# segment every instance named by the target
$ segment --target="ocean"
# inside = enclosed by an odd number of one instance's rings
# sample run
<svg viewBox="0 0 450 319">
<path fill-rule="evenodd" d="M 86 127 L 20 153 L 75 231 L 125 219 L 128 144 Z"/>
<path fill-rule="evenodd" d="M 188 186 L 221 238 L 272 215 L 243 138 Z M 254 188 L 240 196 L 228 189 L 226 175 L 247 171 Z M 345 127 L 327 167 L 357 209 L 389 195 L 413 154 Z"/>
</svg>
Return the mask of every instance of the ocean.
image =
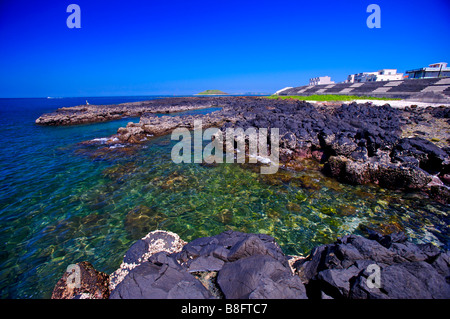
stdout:
<svg viewBox="0 0 450 319">
<path fill-rule="evenodd" d="M 441 247 L 449 248 L 449 226 L 448 207 L 435 202 L 420 194 L 386 190 L 374 185 L 353 186 L 341 184 L 321 174 L 313 161 L 305 163 L 306 170 L 299 172 L 280 171 L 274 175 L 264 176 L 247 164 L 219 164 L 211 166 L 196 164 L 176 164 L 171 161 L 170 152 L 175 142 L 168 136 L 153 138 L 135 150 L 127 147 L 113 149 L 103 144 L 104 138 L 116 133 L 117 129 L 130 122 L 138 122 L 140 118 L 128 118 L 104 123 L 59 127 L 37 126 L 34 121 L 42 114 L 59 108 L 85 104 L 86 99 L 91 104 L 113 104 L 163 98 L 154 96 L 133 97 L 26 98 L 0 100 L 0 298 L 50 298 L 54 286 L 69 265 L 81 261 L 88 261 L 99 271 L 110 273 L 117 269 L 127 249 L 138 239 L 150 231 L 160 229 L 176 232 L 186 241 L 205 236 L 215 235 L 228 229 L 269 234 L 277 240 L 286 254 L 307 254 L 314 246 L 334 241 L 337 237 L 351 233 L 361 233 L 361 225 L 385 231 L 402 230 L 417 243 L 431 242 Z M 218 110 L 216 108 L 183 113 L 204 113 Z"/>
</svg>

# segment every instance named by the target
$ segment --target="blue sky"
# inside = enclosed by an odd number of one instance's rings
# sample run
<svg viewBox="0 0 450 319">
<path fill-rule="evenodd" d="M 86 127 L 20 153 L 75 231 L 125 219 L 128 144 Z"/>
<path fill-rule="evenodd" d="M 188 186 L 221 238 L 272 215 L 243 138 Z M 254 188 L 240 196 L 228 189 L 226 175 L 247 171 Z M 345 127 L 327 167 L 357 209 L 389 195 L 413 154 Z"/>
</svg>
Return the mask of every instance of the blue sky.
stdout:
<svg viewBox="0 0 450 319">
<path fill-rule="evenodd" d="M 409 1 L 350 0 L 342 1 L 236 1 L 232 0 L 222 1 L 141 1 L 27 0 L 0 0 L 0 97 L 93 96 L 173 94 L 191 94 L 208 89 L 219 89 L 229 93 L 250 92 L 263 92 L 272 93 L 280 88 L 307 84 L 310 77 L 329 75 L 336 81 L 343 81 L 348 74 L 385 68 L 397 68 L 400 72 L 438 62 L 450 62 L 450 18 L 450 0 Z M 68 29 L 66 7 L 73 2 L 81 7 L 81 29 Z M 366 7 L 373 2 L 381 7 L 381 29 L 368 29 Z"/>
</svg>

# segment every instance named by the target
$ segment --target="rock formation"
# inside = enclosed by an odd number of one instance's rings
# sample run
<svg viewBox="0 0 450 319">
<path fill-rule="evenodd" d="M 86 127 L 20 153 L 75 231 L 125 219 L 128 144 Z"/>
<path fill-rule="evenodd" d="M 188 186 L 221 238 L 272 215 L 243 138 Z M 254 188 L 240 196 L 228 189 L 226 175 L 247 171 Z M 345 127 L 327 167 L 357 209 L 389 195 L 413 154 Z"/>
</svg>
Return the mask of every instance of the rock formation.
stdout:
<svg viewBox="0 0 450 319">
<path fill-rule="evenodd" d="M 315 247 L 306 258 L 285 255 L 272 237 L 262 234 L 249 234 L 232 231 L 227 231 L 215 236 L 199 238 L 185 244 L 174 232 L 154 231 L 132 245 L 125 255 L 123 262 L 117 270 L 109 276 L 96 272 L 88 263 L 80 263 L 90 269 L 87 275 L 83 269 L 82 287 L 74 292 L 67 287 L 67 272 L 57 284 L 51 298 L 75 298 L 152 299 L 307 299 L 335 298 L 340 299 L 450 299 L 450 253 L 439 249 L 431 244 L 413 244 L 401 233 L 383 236 L 371 231 L 369 238 L 353 235 L 344 236 L 334 243 Z M 368 284 L 373 274 L 373 269 L 378 270 L 378 286 Z M 109 287 L 104 287 L 109 278 Z"/>
<path fill-rule="evenodd" d="M 290 163 L 306 157 L 318 159 L 323 165 L 323 172 L 343 182 L 355 184 L 375 183 L 387 188 L 425 191 L 436 199 L 445 204 L 449 203 L 450 147 L 449 117 L 450 107 L 422 108 L 407 107 L 403 109 L 393 108 L 388 105 L 378 106 L 370 104 L 344 103 L 325 105 L 313 105 L 304 101 L 286 100 L 275 100 L 257 97 L 201 97 L 196 98 L 173 98 L 98 108 L 103 113 L 110 109 L 117 110 L 110 116 L 137 114 L 141 115 L 139 123 L 130 123 L 111 138 L 119 143 L 137 144 L 146 141 L 149 137 L 167 134 L 177 127 L 193 128 L 195 119 L 202 120 L 203 128 L 212 127 L 220 127 L 224 133 L 227 128 L 278 128 L 280 135 L 280 160 L 284 168 L 292 167 Z M 90 116 L 90 120 L 97 121 L 98 117 L 94 106 L 73 108 L 71 115 L 68 107 L 54 113 L 40 117 L 36 123 L 51 125 L 78 123 Z M 222 110 L 207 114 L 171 116 L 155 116 L 157 112 L 194 109 L 208 106 L 220 106 Z"/>
</svg>

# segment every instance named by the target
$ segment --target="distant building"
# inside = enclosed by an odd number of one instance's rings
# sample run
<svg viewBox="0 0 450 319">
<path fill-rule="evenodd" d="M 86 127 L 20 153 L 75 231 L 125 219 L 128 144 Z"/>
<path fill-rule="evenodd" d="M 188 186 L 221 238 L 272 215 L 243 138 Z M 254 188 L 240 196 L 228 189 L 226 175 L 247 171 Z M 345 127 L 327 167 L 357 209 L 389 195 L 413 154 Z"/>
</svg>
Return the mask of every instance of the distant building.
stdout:
<svg viewBox="0 0 450 319">
<path fill-rule="evenodd" d="M 335 82 L 330 80 L 332 79 L 328 76 L 323 76 L 321 77 L 310 78 L 309 83 L 310 86 L 318 85 L 329 84 L 334 84 Z"/>
<path fill-rule="evenodd" d="M 402 80 L 404 74 L 400 73 L 397 73 L 397 69 L 383 69 L 375 72 L 365 72 L 354 74 L 349 75 L 345 83 L 357 83 L 366 82 L 385 81 Z"/>
<path fill-rule="evenodd" d="M 407 74 L 409 79 L 414 78 L 430 78 L 443 77 L 450 76 L 450 68 L 446 66 L 449 65 L 445 62 L 442 62 L 438 63 L 431 64 L 427 67 L 425 67 L 418 69 L 409 70 L 405 72 Z"/>
</svg>

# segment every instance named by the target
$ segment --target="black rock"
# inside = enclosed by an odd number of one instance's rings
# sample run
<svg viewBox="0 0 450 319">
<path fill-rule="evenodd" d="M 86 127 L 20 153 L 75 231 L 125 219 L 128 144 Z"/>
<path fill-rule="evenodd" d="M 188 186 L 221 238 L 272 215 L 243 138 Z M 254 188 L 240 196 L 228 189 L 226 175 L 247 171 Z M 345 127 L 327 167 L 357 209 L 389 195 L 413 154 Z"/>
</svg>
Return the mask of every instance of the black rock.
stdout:
<svg viewBox="0 0 450 319">
<path fill-rule="evenodd" d="M 363 272 L 355 282 L 348 297 L 358 299 L 446 299 L 450 298 L 450 286 L 437 271 L 429 263 L 423 262 L 415 262 L 396 264 L 382 268 L 380 273 L 381 283 L 381 288 L 372 287 L 370 289 L 367 284 L 367 274 Z"/>
<path fill-rule="evenodd" d="M 148 243 L 142 239 L 137 241 L 129 248 L 124 257 L 124 262 L 130 264 L 134 263 L 138 263 L 140 258 L 148 251 Z"/>
<path fill-rule="evenodd" d="M 325 296 L 336 298 L 376 299 L 392 299 L 405 298 L 409 299 L 424 298 L 431 298 L 446 299 L 450 298 L 450 254 L 430 244 L 417 245 L 408 241 L 403 233 L 385 235 L 369 232 L 370 239 L 354 235 L 344 236 L 333 244 L 316 247 L 306 259 L 296 262 L 294 266 L 301 279 L 305 283 L 309 298 L 321 298 Z M 378 275 L 378 282 L 373 279 Z"/>
<path fill-rule="evenodd" d="M 265 255 L 254 255 L 232 262 L 226 263 L 218 274 L 218 283 L 226 298 L 233 299 L 257 299 L 262 298 L 279 299 L 283 298 L 296 299 L 306 299 L 306 291 L 299 277 L 293 276 L 289 268 L 288 268 L 272 257 Z"/>
<path fill-rule="evenodd" d="M 176 269 L 171 267 L 167 264 L 158 265 L 150 262 L 146 262 L 130 271 L 128 275 L 123 280 L 112 292 L 110 296 L 111 299 L 205 299 L 209 299 L 213 297 L 208 290 L 193 276 L 184 270 Z"/>
<path fill-rule="evenodd" d="M 190 260 L 187 265 L 189 273 L 190 272 L 204 272 L 217 271 L 221 270 L 224 264 L 224 261 L 213 256 L 200 256 L 200 257 Z"/>
<path fill-rule="evenodd" d="M 230 250 L 228 254 L 228 260 L 233 261 L 250 256 L 255 255 L 263 255 L 267 254 L 267 250 L 262 241 L 258 237 L 254 236 L 250 236 L 242 240 L 234 245 Z"/>
</svg>

